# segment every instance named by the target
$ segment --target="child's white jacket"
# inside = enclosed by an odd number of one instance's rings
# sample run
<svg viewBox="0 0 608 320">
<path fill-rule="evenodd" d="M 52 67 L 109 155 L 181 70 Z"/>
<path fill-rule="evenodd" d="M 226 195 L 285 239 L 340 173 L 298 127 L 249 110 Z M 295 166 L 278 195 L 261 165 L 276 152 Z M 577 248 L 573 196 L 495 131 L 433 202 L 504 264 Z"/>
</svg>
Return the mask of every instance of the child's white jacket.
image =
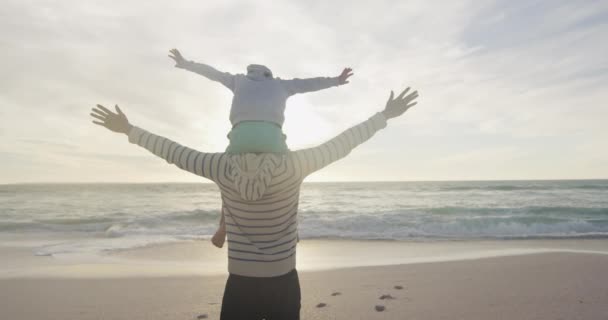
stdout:
<svg viewBox="0 0 608 320">
<path fill-rule="evenodd" d="M 287 99 L 293 94 L 316 91 L 339 85 L 338 77 L 322 77 L 302 79 L 283 80 L 279 78 L 273 78 L 270 72 L 270 76 L 266 76 L 262 73 L 238 74 L 234 75 L 226 72 L 221 72 L 208 65 L 191 61 L 186 61 L 176 66 L 204 76 L 211 80 L 220 82 L 234 93 L 230 115 L 230 120 L 233 126 L 243 121 L 266 121 L 275 123 L 282 127 L 284 120 L 284 113 Z M 264 68 L 269 71 L 266 67 L 258 66 Z"/>
</svg>

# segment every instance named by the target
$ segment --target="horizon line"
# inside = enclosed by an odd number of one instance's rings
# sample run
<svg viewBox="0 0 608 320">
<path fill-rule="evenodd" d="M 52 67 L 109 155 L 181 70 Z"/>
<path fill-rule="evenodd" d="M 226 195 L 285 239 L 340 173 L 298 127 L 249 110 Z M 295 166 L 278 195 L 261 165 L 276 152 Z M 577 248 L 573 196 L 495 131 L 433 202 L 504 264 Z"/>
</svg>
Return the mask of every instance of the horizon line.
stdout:
<svg viewBox="0 0 608 320">
<path fill-rule="evenodd" d="M 415 182 L 493 182 L 528 181 L 526 182 L 535 181 L 541 182 L 544 181 L 603 181 L 608 180 L 608 178 L 557 178 L 553 179 L 482 179 L 460 180 L 456 179 L 434 180 L 346 180 L 324 181 L 305 181 L 302 183 L 392 183 Z M 67 181 L 65 182 L 22 182 L 0 183 L 0 186 L 17 185 L 55 185 L 102 184 L 110 185 L 111 184 L 215 184 L 211 181 L 193 182 L 167 181 L 145 182 L 106 181 L 96 182 L 73 182 Z"/>
</svg>

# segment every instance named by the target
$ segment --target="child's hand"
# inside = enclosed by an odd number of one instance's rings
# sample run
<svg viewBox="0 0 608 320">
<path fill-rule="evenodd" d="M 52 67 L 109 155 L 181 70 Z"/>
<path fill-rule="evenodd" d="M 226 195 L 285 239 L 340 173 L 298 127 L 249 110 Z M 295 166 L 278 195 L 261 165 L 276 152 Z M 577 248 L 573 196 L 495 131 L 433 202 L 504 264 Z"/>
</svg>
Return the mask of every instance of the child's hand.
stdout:
<svg viewBox="0 0 608 320">
<path fill-rule="evenodd" d="M 345 68 L 342 72 L 338 78 L 340 86 L 341 85 L 349 83 L 349 81 L 347 81 L 348 78 L 353 75 L 352 70 L 351 68 Z"/>
<path fill-rule="evenodd" d="M 186 60 L 185 59 L 177 49 L 172 49 L 169 51 L 170 53 L 169 57 L 175 61 L 176 62 L 176 66 L 180 65 L 186 62 Z"/>
</svg>

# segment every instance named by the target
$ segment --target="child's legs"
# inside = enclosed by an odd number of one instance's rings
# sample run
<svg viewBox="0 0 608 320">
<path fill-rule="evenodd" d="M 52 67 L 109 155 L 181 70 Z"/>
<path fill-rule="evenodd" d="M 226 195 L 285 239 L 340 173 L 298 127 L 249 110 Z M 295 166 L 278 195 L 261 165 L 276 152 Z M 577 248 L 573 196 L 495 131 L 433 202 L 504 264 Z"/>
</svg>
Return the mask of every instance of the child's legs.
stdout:
<svg viewBox="0 0 608 320">
<path fill-rule="evenodd" d="M 220 227 L 224 225 L 225 225 L 225 218 L 223 209 L 222 207 L 221 214 L 220 225 Z"/>
<path fill-rule="evenodd" d="M 214 235 L 212 236 L 211 241 L 214 245 L 220 248 L 224 246 L 226 235 L 225 215 L 224 215 L 223 208 L 222 208 L 221 218 L 218 229 L 216 231 Z"/>
<path fill-rule="evenodd" d="M 236 125 L 229 134 L 230 144 L 225 152 L 230 153 L 287 153 L 288 149 L 285 141 L 286 137 L 279 126 L 273 123 L 264 121 L 245 121 Z"/>
</svg>

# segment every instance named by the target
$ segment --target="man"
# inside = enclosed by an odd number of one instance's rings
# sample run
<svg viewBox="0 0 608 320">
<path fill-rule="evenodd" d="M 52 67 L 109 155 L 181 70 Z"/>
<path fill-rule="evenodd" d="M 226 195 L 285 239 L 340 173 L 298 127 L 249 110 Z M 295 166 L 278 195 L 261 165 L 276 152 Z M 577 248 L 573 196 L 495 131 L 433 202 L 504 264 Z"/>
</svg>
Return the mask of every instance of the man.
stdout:
<svg viewBox="0 0 608 320">
<path fill-rule="evenodd" d="M 116 114 L 99 104 L 90 115 L 99 120 L 93 122 L 115 132 L 127 134 L 130 142 L 138 145 L 182 169 L 209 179 L 216 183 L 220 189 L 222 200 L 222 210 L 226 220 L 228 239 L 228 261 L 229 277 L 227 281 L 222 304 L 221 319 L 243 319 L 290 320 L 299 319 L 300 301 L 300 290 L 295 259 L 297 240 L 297 212 L 300 188 L 303 181 L 308 175 L 344 157 L 353 149 L 370 138 L 379 130 L 384 128 L 388 119 L 397 117 L 416 104 L 417 91 L 408 94 L 408 88 L 395 98 L 392 91 L 384 110 L 376 114 L 366 121 L 347 130 L 331 140 L 317 147 L 279 154 L 275 153 L 249 153 L 239 154 L 199 152 L 131 125 L 125 115 L 116 105 Z"/>
</svg>

